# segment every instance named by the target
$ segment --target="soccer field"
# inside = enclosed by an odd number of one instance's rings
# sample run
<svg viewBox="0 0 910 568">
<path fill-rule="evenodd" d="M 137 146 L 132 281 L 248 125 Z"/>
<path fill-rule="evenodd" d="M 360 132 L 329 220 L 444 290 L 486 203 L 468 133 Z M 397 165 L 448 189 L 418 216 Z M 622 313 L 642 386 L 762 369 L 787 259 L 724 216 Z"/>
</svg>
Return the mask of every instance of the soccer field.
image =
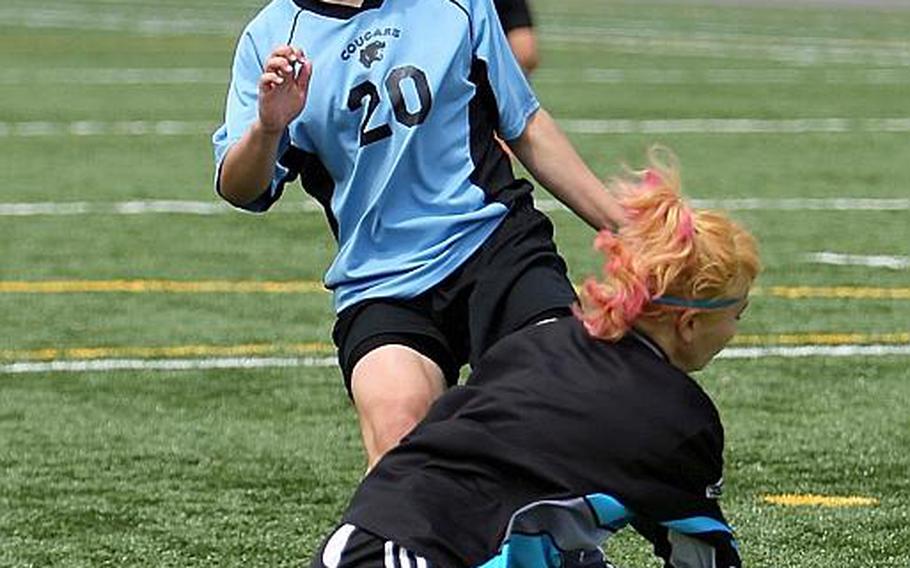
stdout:
<svg viewBox="0 0 910 568">
<path fill-rule="evenodd" d="M 221 204 L 213 193 L 210 134 L 220 122 L 234 41 L 260 4 L 253 0 L 46 0 L 3 0 L 0 14 L 0 566 L 301 566 L 335 523 L 364 470 L 358 431 L 333 358 L 331 298 L 319 284 L 335 248 L 324 218 L 295 183 L 267 216 L 244 215 Z M 664 143 L 680 156 L 685 190 L 699 205 L 727 209 L 759 236 L 765 268 L 735 342 L 698 378 L 719 405 L 727 430 L 725 506 L 748 566 L 816 568 L 859 566 L 906 568 L 910 560 L 910 159 L 910 2 L 825 1 L 535 0 L 543 63 L 532 81 L 542 102 L 560 122 L 594 170 L 605 177 L 641 163 L 648 145 Z M 557 238 L 576 282 L 598 271 L 600 260 L 591 250 L 592 232 L 541 189 L 535 195 L 557 225 Z M 609 552 L 621 568 L 657 567 L 644 541 L 627 530 Z"/>
</svg>

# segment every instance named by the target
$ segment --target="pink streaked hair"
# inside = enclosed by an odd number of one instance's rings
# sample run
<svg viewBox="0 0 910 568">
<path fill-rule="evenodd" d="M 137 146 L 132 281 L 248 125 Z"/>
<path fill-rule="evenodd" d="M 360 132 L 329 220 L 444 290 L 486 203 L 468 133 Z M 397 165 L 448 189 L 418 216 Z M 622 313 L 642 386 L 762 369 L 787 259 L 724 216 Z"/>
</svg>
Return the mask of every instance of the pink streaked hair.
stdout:
<svg viewBox="0 0 910 568">
<path fill-rule="evenodd" d="M 649 168 L 610 180 L 608 186 L 624 209 L 627 221 L 616 234 L 602 230 L 595 239 L 593 246 L 605 256 L 602 281 L 590 277 L 582 285 L 580 305 L 575 312 L 593 336 L 608 340 L 617 340 L 625 334 L 638 318 L 657 317 L 678 307 L 654 302 L 664 296 L 694 300 L 745 296 L 760 268 L 756 243 L 747 232 L 720 213 L 708 211 L 693 211 L 682 197 L 678 163 L 671 151 L 655 146 L 648 152 Z"/>
</svg>

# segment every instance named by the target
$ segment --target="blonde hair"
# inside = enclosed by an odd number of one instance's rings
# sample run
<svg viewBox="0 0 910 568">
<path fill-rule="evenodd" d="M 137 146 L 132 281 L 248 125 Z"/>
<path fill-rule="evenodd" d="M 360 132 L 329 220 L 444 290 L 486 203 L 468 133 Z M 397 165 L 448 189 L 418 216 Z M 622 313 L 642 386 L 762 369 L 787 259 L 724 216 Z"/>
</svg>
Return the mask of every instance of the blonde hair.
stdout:
<svg viewBox="0 0 910 568">
<path fill-rule="evenodd" d="M 709 309 L 723 305 L 745 296 L 761 268 L 755 238 L 721 212 L 705 210 L 694 211 L 682 198 L 678 163 L 671 151 L 656 146 L 648 151 L 649 168 L 610 180 L 608 187 L 617 196 L 626 216 L 626 222 L 617 233 L 602 230 L 595 239 L 594 246 L 605 255 L 602 281 L 590 277 L 582 286 L 580 307 L 575 311 L 591 334 L 602 339 L 615 340 L 623 336 L 637 319 L 657 317 L 682 307 L 689 309 Z"/>
</svg>

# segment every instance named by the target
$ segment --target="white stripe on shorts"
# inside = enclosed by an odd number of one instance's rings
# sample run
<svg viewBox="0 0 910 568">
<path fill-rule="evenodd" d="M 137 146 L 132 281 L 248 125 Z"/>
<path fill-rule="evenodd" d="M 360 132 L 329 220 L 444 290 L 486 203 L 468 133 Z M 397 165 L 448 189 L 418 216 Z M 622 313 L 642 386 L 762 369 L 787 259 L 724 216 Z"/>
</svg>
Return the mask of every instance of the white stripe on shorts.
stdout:
<svg viewBox="0 0 910 568">
<path fill-rule="evenodd" d="M 429 568 L 429 564 L 426 559 L 411 552 L 392 541 L 386 541 L 384 549 L 385 553 L 384 568 Z"/>
<path fill-rule="evenodd" d="M 384 568 L 396 568 L 395 557 L 394 553 L 395 543 L 391 541 L 386 541 L 385 546 L 385 553 Z"/>
<path fill-rule="evenodd" d="M 400 568 L 412 568 L 408 550 L 402 547 L 399 552 Z"/>
<path fill-rule="evenodd" d="M 342 554 L 352 533 L 357 528 L 349 524 L 345 524 L 338 529 L 330 538 L 324 549 L 322 557 L 322 561 L 326 568 L 337 568 L 340 563 Z"/>
</svg>

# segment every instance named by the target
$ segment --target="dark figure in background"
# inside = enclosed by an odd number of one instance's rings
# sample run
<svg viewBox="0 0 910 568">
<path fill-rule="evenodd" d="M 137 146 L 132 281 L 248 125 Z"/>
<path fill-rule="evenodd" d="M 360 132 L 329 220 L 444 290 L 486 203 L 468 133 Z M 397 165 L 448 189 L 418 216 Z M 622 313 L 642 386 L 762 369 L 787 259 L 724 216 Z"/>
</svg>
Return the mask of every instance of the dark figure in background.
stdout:
<svg viewBox="0 0 910 568">
<path fill-rule="evenodd" d="M 526 75 L 530 75 L 539 64 L 539 56 L 533 22 L 527 0 L 494 0 L 494 4 L 511 49 Z"/>
</svg>

